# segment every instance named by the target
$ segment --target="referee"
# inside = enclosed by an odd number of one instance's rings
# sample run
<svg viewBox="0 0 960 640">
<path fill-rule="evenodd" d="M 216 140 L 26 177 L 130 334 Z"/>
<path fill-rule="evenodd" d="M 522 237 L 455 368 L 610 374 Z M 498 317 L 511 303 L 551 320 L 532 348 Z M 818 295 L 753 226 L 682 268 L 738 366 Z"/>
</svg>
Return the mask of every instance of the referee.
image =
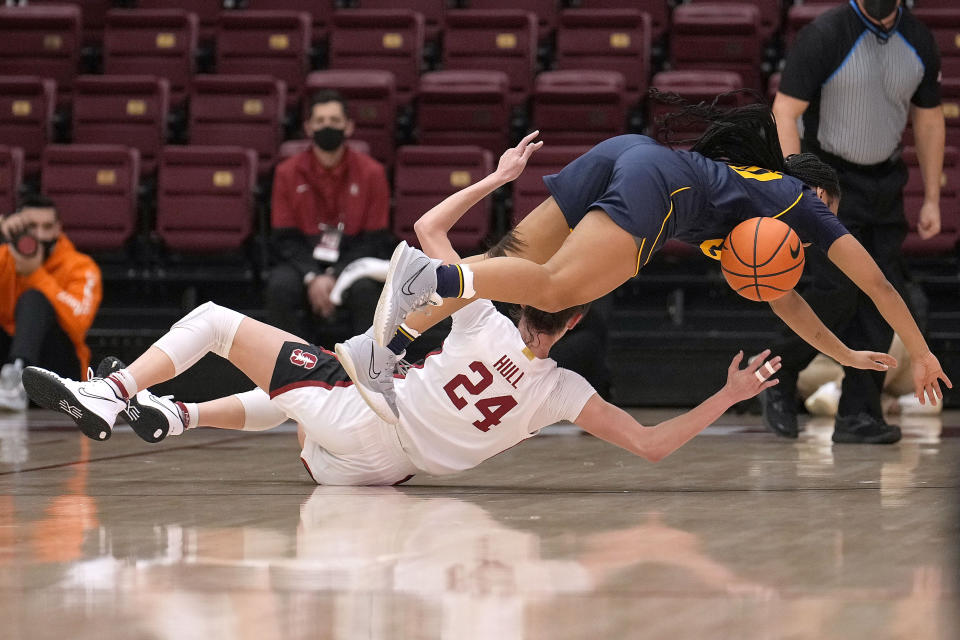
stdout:
<svg viewBox="0 0 960 640">
<path fill-rule="evenodd" d="M 838 171 L 842 193 L 838 217 L 870 254 L 906 301 L 905 272 L 900 248 L 907 232 L 902 193 L 909 174 L 901 157 L 901 137 L 909 115 L 912 119 L 916 147 L 924 184 L 924 200 L 919 215 L 918 233 L 925 240 L 940 232 L 939 200 L 946 127 L 939 94 L 940 59 L 932 34 L 897 0 L 852 0 L 830 10 L 802 30 L 788 56 L 773 107 L 783 152 L 788 155 L 802 150 L 814 152 Z M 803 296 L 826 325 L 852 349 L 888 351 L 894 333 L 869 299 L 819 252 L 808 252 L 808 270 L 814 281 Z M 833 442 L 889 444 L 900 440 L 901 430 L 884 422 L 880 400 L 884 373 L 846 368 L 833 436 Z M 765 391 L 762 400 L 765 423 L 776 434 L 795 439 L 798 431 L 795 400 L 797 375 L 816 354 L 808 344 L 784 332 L 781 344 L 772 350 L 783 358 L 779 385 Z M 798 121 L 803 116 L 802 145 Z"/>
</svg>

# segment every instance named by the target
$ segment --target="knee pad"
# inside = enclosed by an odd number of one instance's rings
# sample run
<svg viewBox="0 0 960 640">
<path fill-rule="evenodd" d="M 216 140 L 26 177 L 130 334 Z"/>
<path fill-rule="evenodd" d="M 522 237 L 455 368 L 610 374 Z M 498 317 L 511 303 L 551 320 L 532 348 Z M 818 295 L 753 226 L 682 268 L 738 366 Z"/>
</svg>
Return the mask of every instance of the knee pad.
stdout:
<svg viewBox="0 0 960 640">
<path fill-rule="evenodd" d="M 228 357 L 237 330 L 244 316 L 238 312 L 208 301 L 195 309 L 173 325 L 170 331 L 153 344 L 169 356 L 174 365 L 177 375 L 194 364 L 208 352 L 212 352 L 224 358 Z"/>
<path fill-rule="evenodd" d="M 259 431 L 272 428 L 286 421 L 289 417 L 271 401 L 269 395 L 260 388 L 255 389 L 235 395 L 243 406 L 245 415 L 243 426 L 243 431 Z"/>
</svg>

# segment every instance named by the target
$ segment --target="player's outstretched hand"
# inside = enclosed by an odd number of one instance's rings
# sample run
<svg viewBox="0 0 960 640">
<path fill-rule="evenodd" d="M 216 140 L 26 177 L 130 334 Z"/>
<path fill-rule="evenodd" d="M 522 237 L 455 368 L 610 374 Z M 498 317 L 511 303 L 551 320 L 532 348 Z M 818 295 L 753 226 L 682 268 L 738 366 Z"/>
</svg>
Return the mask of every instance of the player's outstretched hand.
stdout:
<svg viewBox="0 0 960 640">
<path fill-rule="evenodd" d="M 924 356 L 912 360 L 912 370 L 915 394 L 921 404 L 926 404 L 925 399 L 928 399 L 935 406 L 943 396 L 940 386 L 941 379 L 948 388 L 952 388 L 952 383 L 943 370 L 936 356 L 928 351 Z"/>
<path fill-rule="evenodd" d="M 766 349 L 753 358 L 753 362 L 742 369 L 740 367 L 744 354 L 742 350 L 735 355 L 728 369 L 728 375 L 725 389 L 730 395 L 734 403 L 749 399 L 755 396 L 763 390 L 778 384 L 779 380 L 772 377 L 781 367 L 781 359 L 779 355 L 766 360 L 772 351 Z"/>
<path fill-rule="evenodd" d="M 897 367 L 897 361 L 894 357 L 887 353 L 868 351 L 852 351 L 850 360 L 846 362 L 841 363 L 842 365 L 865 370 L 885 371 L 891 368 Z"/>
<path fill-rule="evenodd" d="M 501 157 L 498 164 L 495 174 L 504 183 L 509 182 L 517 178 L 523 171 L 530 156 L 543 145 L 543 141 L 532 142 L 539 134 L 539 130 L 535 130 L 523 138 L 517 146 L 507 149 Z"/>
</svg>

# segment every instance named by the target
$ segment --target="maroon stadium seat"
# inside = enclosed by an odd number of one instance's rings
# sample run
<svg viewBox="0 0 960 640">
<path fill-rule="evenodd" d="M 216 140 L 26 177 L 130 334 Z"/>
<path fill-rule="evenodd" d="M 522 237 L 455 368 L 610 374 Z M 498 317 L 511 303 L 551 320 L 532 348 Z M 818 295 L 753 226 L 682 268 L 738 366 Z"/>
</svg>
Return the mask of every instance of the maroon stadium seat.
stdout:
<svg viewBox="0 0 960 640">
<path fill-rule="evenodd" d="M 769 103 L 772 104 L 778 91 L 781 79 L 781 73 L 778 72 L 771 75 L 768 80 L 768 84 L 766 96 Z"/>
<path fill-rule="evenodd" d="M 443 26 L 445 13 L 447 9 L 447 0 L 408 0 L 402 3 L 403 8 L 417 12 L 424 16 L 425 36 L 426 41 L 437 41 Z M 395 0 L 356 0 L 355 8 L 377 10 L 396 9 L 398 4 Z"/>
<path fill-rule="evenodd" d="M 623 75 L 616 71 L 550 71 L 537 75 L 532 104 L 532 128 L 539 129 L 543 138 L 548 144 L 567 145 L 593 145 L 606 138 L 625 133 L 627 118 L 627 105 Z"/>
<path fill-rule="evenodd" d="M 16 147 L 0 146 L 0 215 L 8 215 L 16 209 L 20 187 L 22 183 L 24 158 L 22 149 Z"/>
<path fill-rule="evenodd" d="M 535 15 L 521 11 L 494 11 L 459 10 L 447 12 L 447 25 L 444 37 L 444 70 L 500 70 L 506 72 L 510 81 L 510 101 L 513 106 L 525 102 L 532 87 L 537 52 L 537 19 Z"/>
<path fill-rule="evenodd" d="M 43 154 L 41 191 L 56 202 L 64 229 L 77 247 L 82 250 L 116 250 L 122 248 L 136 228 L 139 169 L 139 154 L 134 148 L 116 145 L 48 145 Z"/>
<path fill-rule="evenodd" d="M 569 3 L 570 6 L 582 9 L 622 9 L 639 10 L 649 15 L 651 20 L 651 36 L 654 41 L 658 41 L 666 34 L 670 20 L 670 10 L 667 0 L 578 0 Z"/>
<path fill-rule="evenodd" d="M 395 76 L 397 97 L 401 104 L 409 104 L 415 92 L 423 60 L 424 30 L 424 19 L 422 15 L 408 10 L 351 10 L 335 11 L 330 39 L 329 68 L 334 69 L 383 70 L 392 72 Z"/>
<path fill-rule="evenodd" d="M 257 158 L 254 150 L 237 147 L 167 146 L 161 154 L 157 192 L 157 207 L 156 230 L 168 249 L 180 252 L 211 252 L 239 249 L 250 235 L 253 221 L 253 190 L 256 179 Z"/>
<path fill-rule="evenodd" d="M 166 78 L 170 85 L 170 98 L 173 105 L 182 103 L 188 92 L 194 69 L 194 58 L 197 47 L 198 28 L 196 15 L 178 10 L 118 10 L 107 12 L 104 42 L 104 72 L 108 74 L 137 75 L 153 75 Z"/>
<path fill-rule="evenodd" d="M 634 104 L 646 94 L 650 76 L 651 33 L 649 16 L 637 10 L 568 10 L 561 13 L 557 41 L 556 68 L 563 70 L 585 70 L 598 69 L 620 72 L 624 78 L 628 100 Z"/>
<path fill-rule="evenodd" d="M 453 193 L 487 176 L 494 168 L 493 155 L 487 150 L 472 146 L 405 146 L 398 149 L 394 180 L 394 200 L 393 231 L 396 236 L 411 243 L 418 244 L 412 227 L 422 214 Z M 469 209 L 449 233 L 450 240 L 454 247 L 460 249 L 478 249 L 490 231 L 492 218 L 492 202 L 489 196 Z"/>
<path fill-rule="evenodd" d="M 795 4 L 788 9 L 785 31 L 785 43 L 787 52 L 795 40 L 798 33 L 802 28 L 814 20 L 821 14 L 830 9 L 836 7 L 838 3 L 820 2 L 822 3 L 813 3 Z"/>
<path fill-rule="evenodd" d="M 73 82 L 78 70 L 81 36 L 80 32 L 81 20 L 80 8 L 70 5 L 54 6 L 0 7 L 0 75 L 24 75 L 53 79 L 57 86 L 57 97 L 60 104 L 67 104 L 72 94 Z"/>
<path fill-rule="evenodd" d="M 941 90 L 942 102 L 946 125 L 946 144 L 960 148 L 960 77 L 956 78 L 944 78 L 941 83 Z"/>
<path fill-rule="evenodd" d="M 730 72 L 686 71 L 670 71 L 656 74 L 650 84 L 661 91 L 675 93 L 689 102 L 712 101 L 717 95 L 742 88 L 742 82 L 738 74 Z M 650 136 L 658 139 L 660 127 L 658 120 L 667 114 L 679 110 L 676 106 L 664 103 L 652 98 L 648 102 L 648 117 Z M 694 138 L 700 135 L 704 127 L 697 126 L 685 128 L 675 127 L 676 139 Z M 729 100 L 721 101 L 725 106 L 736 106 L 744 100 L 732 95 Z"/>
<path fill-rule="evenodd" d="M 393 164 L 395 145 L 395 127 L 397 104 L 394 75 L 387 71 L 331 71 L 311 72 L 306 81 L 307 89 L 304 96 L 304 117 L 310 116 L 305 112 L 309 105 L 312 94 L 322 89 L 335 89 L 349 102 L 350 115 L 355 124 L 354 138 L 367 142 L 370 147 L 371 155 L 388 167 Z"/>
<path fill-rule="evenodd" d="M 255 74 L 260 75 L 271 75 L 285 82 L 287 94 L 287 105 L 296 105 L 300 100 L 304 79 L 308 71 L 308 53 L 310 46 L 310 15 L 303 12 L 261 11 L 232 11 L 223 13 L 220 19 L 217 42 L 217 73 L 235 75 Z"/>
<path fill-rule="evenodd" d="M 206 42 L 214 40 L 219 15 L 223 8 L 223 0 L 137 0 L 136 7 L 143 10 L 159 10 L 174 9 L 189 10 L 197 15 L 200 40 Z"/>
<path fill-rule="evenodd" d="M 737 0 L 735 2 L 754 5 L 758 8 L 760 16 L 760 35 L 763 41 L 768 41 L 776 34 L 780 27 L 781 17 L 781 4 L 780 0 Z M 693 2 L 701 2 L 701 0 L 690 0 Z"/>
<path fill-rule="evenodd" d="M 166 127 L 169 108 L 169 85 L 166 79 L 149 76 L 109 76 L 89 75 L 77 77 L 73 108 L 73 142 L 85 144 L 117 144 L 136 148 L 140 154 L 140 168 L 143 174 L 153 173 L 156 168 L 157 157 L 166 139 Z"/>
<path fill-rule="evenodd" d="M 259 163 L 258 171 L 262 175 L 270 171 L 277 158 L 277 151 L 282 138 L 281 131 L 286 102 L 284 83 L 270 76 L 199 75 L 195 77 L 190 102 L 190 121 L 189 128 L 191 144 L 211 146 L 240 146 L 253 149 L 257 152 Z"/>
<path fill-rule="evenodd" d="M 81 10 L 82 32 L 82 41 L 84 45 L 102 45 L 104 25 L 106 13 L 113 5 L 112 0 L 29 0 L 29 6 L 58 5 L 70 4 L 78 6 Z"/>
<path fill-rule="evenodd" d="M 941 183 L 941 233 L 927 240 L 921 240 L 916 230 L 919 211 L 923 201 L 924 191 L 923 181 L 914 147 L 907 147 L 904 151 L 904 159 L 909 169 L 909 179 L 904 191 L 904 207 L 909 226 L 909 231 L 903 246 L 904 252 L 911 255 L 936 255 L 952 252 L 960 235 L 960 158 L 956 147 L 946 147 L 944 157 L 944 168 Z"/>
<path fill-rule="evenodd" d="M 937 8 L 933 9 L 919 8 L 914 11 L 915 15 L 929 28 L 933 35 L 941 55 L 941 67 L 943 79 L 960 79 L 960 5 L 954 4 L 952 8 Z"/>
<path fill-rule="evenodd" d="M 561 2 L 557 0 L 466 0 L 466 4 L 461 4 L 462 8 L 477 10 L 518 10 L 531 13 L 538 17 L 538 34 L 541 39 L 549 37 L 556 29 Z"/>
<path fill-rule="evenodd" d="M 762 83 L 760 68 L 763 50 L 760 34 L 760 14 L 757 6 L 746 4 L 697 3 L 678 6 L 674 11 L 670 45 L 672 69 L 679 70 L 733 71 L 740 74 L 745 87 L 761 90 Z"/>
<path fill-rule="evenodd" d="M 311 141 L 304 139 L 298 139 L 296 140 L 289 140 L 282 143 L 279 149 L 279 161 L 301 153 L 311 147 Z M 370 146 L 364 141 L 350 138 L 346 140 L 347 146 L 352 150 L 370 155 Z"/>
<path fill-rule="evenodd" d="M 246 8 L 250 10 L 264 10 L 302 12 L 306 13 L 310 16 L 312 25 L 311 30 L 311 36 L 312 42 L 320 42 L 328 40 L 329 29 L 334 9 L 334 0 L 246 0 Z"/>
<path fill-rule="evenodd" d="M 421 79 L 418 95 L 418 127 L 420 134 L 419 143 L 429 145 L 476 145 L 489 150 L 498 155 L 502 153 L 509 141 L 510 121 L 510 110 L 507 99 L 509 78 L 501 71 L 464 71 L 438 71 L 425 74 Z"/>
<path fill-rule="evenodd" d="M 529 158 L 525 171 L 513 182 L 513 209 L 511 217 L 512 225 L 516 224 L 551 195 L 543 181 L 544 176 L 558 172 L 569 163 L 591 148 L 587 146 L 554 146 L 546 145 Z"/>
<path fill-rule="evenodd" d="M 40 159 L 43 148 L 50 141 L 52 133 L 52 123 L 56 98 L 55 84 L 53 80 L 26 76 L 0 76 L 0 141 L 7 145 L 22 148 L 24 155 L 24 172 L 28 175 L 35 175 L 40 167 Z"/>
</svg>

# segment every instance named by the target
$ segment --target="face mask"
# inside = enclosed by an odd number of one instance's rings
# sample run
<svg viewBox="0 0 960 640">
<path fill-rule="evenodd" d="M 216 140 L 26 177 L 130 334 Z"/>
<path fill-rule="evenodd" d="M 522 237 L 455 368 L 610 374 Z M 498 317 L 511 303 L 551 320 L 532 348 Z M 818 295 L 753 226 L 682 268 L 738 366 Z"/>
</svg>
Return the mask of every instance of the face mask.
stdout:
<svg viewBox="0 0 960 640">
<path fill-rule="evenodd" d="M 345 136 L 344 130 L 331 127 L 325 127 L 318 130 L 313 133 L 313 141 L 315 145 L 324 151 L 328 152 L 332 152 L 338 149 L 343 143 Z"/>
<path fill-rule="evenodd" d="M 864 11 L 869 17 L 877 21 L 881 21 L 895 11 L 898 3 L 897 0 L 863 0 L 862 2 Z"/>
<path fill-rule="evenodd" d="M 50 256 L 56 245 L 58 238 L 54 238 L 54 239 L 46 241 L 41 242 L 40 244 L 44 252 L 44 261 Z"/>
</svg>

